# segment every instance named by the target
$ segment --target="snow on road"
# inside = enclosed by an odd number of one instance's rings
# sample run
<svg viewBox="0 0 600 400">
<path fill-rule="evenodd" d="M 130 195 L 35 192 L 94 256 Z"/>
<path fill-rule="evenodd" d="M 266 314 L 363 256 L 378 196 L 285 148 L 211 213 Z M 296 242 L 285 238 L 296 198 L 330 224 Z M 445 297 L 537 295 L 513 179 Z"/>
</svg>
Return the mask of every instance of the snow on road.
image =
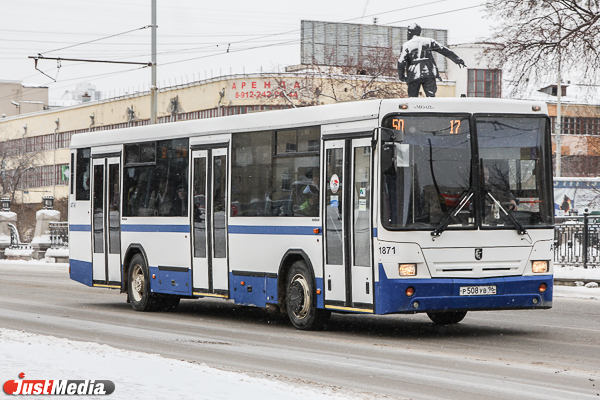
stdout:
<svg viewBox="0 0 600 400">
<path fill-rule="evenodd" d="M 0 385 L 9 380 L 18 381 L 20 372 L 25 374 L 25 380 L 92 380 L 111 380 L 115 385 L 115 391 L 107 398 L 132 400 L 139 399 L 224 399 L 239 398 L 269 400 L 280 400 L 329 399 L 336 400 L 365 398 L 365 394 L 355 395 L 349 391 L 317 385 L 296 384 L 270 379 L 254 377 L 245 374 L 220 370 L 206 366 L 162 357 L 158 355 L 122 350 L 96 343 L 82 342 L 6 329 L 0 329 Z M 76 396 L 83 399 L 102 398 L 105 396 Z M 2 391 L 0 398 L 9 396 Z M 35 396 L 44 398 L 49 396 Z"/>
</svg>

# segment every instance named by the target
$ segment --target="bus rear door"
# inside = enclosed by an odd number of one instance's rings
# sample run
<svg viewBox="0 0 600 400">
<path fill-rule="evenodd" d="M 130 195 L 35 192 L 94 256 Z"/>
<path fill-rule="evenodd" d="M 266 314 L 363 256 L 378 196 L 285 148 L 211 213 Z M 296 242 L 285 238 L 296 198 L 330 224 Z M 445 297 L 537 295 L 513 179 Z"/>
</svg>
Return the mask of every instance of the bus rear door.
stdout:
<svg viewBox="0 0 600 400">
<path fill-rule="evenodd" d="M 120 153 L 107 155 L 93 155 L 92 206 L 92 215 L 93 249 L 92 266 L 93 286 L 99 286 L 121 288 L 120 223 Z"/>
</svg>

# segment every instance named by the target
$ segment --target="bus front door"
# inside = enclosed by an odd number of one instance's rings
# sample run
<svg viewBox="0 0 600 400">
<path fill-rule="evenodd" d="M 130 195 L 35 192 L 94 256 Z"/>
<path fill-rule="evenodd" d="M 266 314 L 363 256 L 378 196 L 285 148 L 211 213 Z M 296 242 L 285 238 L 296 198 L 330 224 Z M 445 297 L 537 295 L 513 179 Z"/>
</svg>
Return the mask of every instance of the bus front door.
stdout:
<svg viewBox="0 0 600 400">
<path fill-rule="evenodd" d="M 107 157 L 93 157 L 92 207 L 93 217 L 92 223 L 93 235 L 93 251 L 92 266 L 93 286 L 121 288 L 120 222 L 120 155 Z"/>
<path fill-rule="evenodd" d="M 324 280 L 326 308 L 369 312 L 373 311 L 373 283 L 374 277 L 372 255 L 372 218 L 371 205 L 372 159 L 370 138 L 325 141 L 324 147 L 326 152 L 324 174 L 325 228 L 324 237 L 325 257 Z"/>
<path fill-rule="evenodd" d="M 191 214 L 193 230 L 192 238 L 193 246 L 193 294 L 203 296 L 228 297 L 229 277 L 228 272 L 227 251 L 227 189 L 228 185 L 227 174 L 227 147 L 212 148 L 208 147 L 192 151 L 193 159 L 192 196 L 191 203 L 194 209 Z"/>
</svg>

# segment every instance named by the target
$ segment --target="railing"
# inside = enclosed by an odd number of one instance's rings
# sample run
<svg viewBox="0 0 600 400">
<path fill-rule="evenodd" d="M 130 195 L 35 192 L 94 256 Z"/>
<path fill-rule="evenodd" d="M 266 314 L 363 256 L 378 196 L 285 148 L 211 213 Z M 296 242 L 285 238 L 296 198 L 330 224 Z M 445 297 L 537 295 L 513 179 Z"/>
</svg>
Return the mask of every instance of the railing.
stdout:
<svg viewBox="0 0 600 400">
<path fill-rule="evenodd" d="M 51 242 L 51 248 L 55 248 L 68 247 L 68 222 L 50 222 L 49 225 L 50 234 Z"/>
<path fill-rule="evenodd" d="M 583 268 L 594 267 L 600 267 L 600 216 L 591 216 L 587 214 L 582 216 L 556 217 L 555 233 L 554 238 L 554 260 L 555 264 L 565 266 L 569 265 L 576 266 L 583 266 Z"/>
</svg>

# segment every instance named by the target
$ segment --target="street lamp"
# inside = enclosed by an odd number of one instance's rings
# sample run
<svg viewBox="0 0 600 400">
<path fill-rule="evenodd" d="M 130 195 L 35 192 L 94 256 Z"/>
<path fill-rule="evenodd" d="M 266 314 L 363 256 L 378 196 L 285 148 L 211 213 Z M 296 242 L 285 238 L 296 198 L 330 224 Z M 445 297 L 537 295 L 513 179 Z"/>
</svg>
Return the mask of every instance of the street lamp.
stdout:
<svg viewBox="0 0 600 400">
<path fill-rule="evenodd" d="M 3 212 L 9 212 L 10 210 L 11 201 L 10 198 L 6 197 L 2 197 L 4 198 L 0 199 L 0 204 Z"/>
<path fill-rule="evenodd" d="M 54 197 L 55 196 L 43 196 L 43 205 L 45 210 L 51 210 L 53 209 Z"/>
</svg>

